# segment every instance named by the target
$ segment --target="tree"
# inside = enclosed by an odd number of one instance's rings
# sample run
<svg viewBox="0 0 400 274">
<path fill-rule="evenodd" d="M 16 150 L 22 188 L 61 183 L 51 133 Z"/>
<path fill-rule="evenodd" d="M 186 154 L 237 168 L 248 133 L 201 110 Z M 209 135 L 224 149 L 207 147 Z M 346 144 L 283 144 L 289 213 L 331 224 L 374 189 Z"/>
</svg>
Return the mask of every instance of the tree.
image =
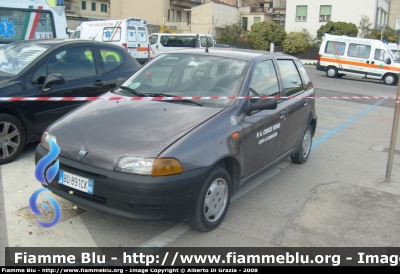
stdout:
<svg viewBox="0 0 400 274">
<path fill-rule="evenodd" d="M 371 30 L 372 22 L 371 22 L 369 17 L 365 15 L 361 15 L 361 19 L 359 23 L 358 29 L 360 30 L 360 37 L 365 37 L 371 33 Z"/>
<path fill-rule="evenodd" d="M 235 44 L 239 42 L 240 38 L 245 32 L 242 26 L 241 21 L 237 21 L 239 22 L 229 25 L 224 25 L 222 29 L 221 27 L 219 30 L 219 43 Z"/>
<path fill-rule="evenodd" d="M 309 47 L 317 47 L 318 45 L 318 41 L 316 37 L 311 35 L 309 31 L 308 30 L 303 28 L 300 32 L 302 33 L 304 37 L 307 41 L 309 45 Z"/>
<path fill-rule="evenodd" d="M 335 35 L 346 35 L 352 37 L 356 37 L 358 33 L 358 29 L 356 25 L 353 23 L 339 22 L 341 21 L 335 22 L 331 21 L 326 24 L 321 26 L 317 31 L 317 35 L 318 39 L 322 39 L 322 34 L 327 33 Z"/>
<path fill-rule="evenodd" d="M 396 43 L 397 41 L 397 34 L 395 30 L 389 27 L 385 27 L 387 28 L 382 32 L 382 30 L 378 29 L 372 29 L 370 33 L 365 37 L 368 38 L 381 40 L 381 36 L 382 36 L 382 40 L 387 40 L 385 41 Z"/>
<path fill-rule="evenodd" d="M 308 48 L 309 44 L 304 35 L 302 32 L 289 32 L 291 33 L 287 34 L 286 38 L 283 43 L 283 49 L 285 53 L 298 53 L 303 52 Z"/>
<path fill-rule="evenodd" d="M 261 21 L 263 22 L 253 24 L 251 27 L 251 31 L 248 34 L 249 41 L 252 45 L 254 49 L 263 50 L 269 50 L 270 43 L 274 43 L 277 45 L 282 45 L 282 43 L 286 37 L 286 33 L 284 29 L 276 23 L 269 21 Z"/>
</svg>

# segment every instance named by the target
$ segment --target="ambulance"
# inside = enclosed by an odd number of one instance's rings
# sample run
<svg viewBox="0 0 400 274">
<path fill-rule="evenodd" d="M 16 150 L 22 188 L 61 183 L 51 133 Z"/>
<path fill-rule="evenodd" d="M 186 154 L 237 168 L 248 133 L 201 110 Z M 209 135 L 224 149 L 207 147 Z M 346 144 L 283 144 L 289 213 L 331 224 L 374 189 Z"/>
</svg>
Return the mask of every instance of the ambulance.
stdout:
<svg viewBox="0 0 400 274">
<path fill-rule="evenodd" d="M 7 44 L 16 41 L 33 39 L 56 38 L 69 38 L 64 4 L 62 0 L 17 0 L 1 0 L 0 9 L 0 44 Z"/>
<path fill-rule="evenodd" d="M 325 33 L 319 50 L 319 54 L 316 69 L 319 71 L 324 71 L 328 77 L 339 78 L 346 75 L 379 80 L 388 85 L 396 85 L 398 81 L 400 69 L 400 64 L 386 44 L 379 40 L 344 36 L 332 35 Z"/>
<path fill-rule="evenodd" d="M 129 18 L 122 20 L 110 20 L 88 21 L 81 22 L 78 28 L 73 33 L 70 38 L 73 39 L 85 39 L 101 41 L 119 45 L 125 48 L 138 62 L 142 64 L 148 61 L 150 48 L 149 47 L 148 34 L 146 21 L 135 18 Z"/>
</svg>

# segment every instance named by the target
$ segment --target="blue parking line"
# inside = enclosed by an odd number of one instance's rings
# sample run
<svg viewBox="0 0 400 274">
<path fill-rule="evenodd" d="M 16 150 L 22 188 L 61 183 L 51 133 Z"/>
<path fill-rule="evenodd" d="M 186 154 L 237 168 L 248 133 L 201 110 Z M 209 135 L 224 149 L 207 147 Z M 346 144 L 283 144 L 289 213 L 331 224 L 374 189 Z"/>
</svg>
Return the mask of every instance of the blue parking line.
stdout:
<svg viewBox="0 0 400 274">
<path fill-rule="evenodd" d="M 319 138 L 317 140 L 313 141 L 312 148 L 313 149 L 331 137 L 335 134 L 342 130 L 346 127 L 360 118 L 381 104 L 382 102 L 386 100 L 387 99 L 382 99 L 378 101 L 378 102 L 362 111 L 348 120 L 338 126 L 330 131 L 326 133 Z"/>
</svg>

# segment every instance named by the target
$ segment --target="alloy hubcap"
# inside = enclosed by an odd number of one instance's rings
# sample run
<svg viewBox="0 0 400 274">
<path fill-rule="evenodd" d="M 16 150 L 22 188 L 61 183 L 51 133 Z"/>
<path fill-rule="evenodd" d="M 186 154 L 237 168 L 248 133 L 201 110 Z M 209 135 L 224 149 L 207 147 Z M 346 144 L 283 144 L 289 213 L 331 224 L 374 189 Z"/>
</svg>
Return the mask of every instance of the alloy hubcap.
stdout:
<svg viewBox="0 0 400 274">
<path fill-rule="evenodd" d="M 0 122 L 0 133 L 1 131 L 0 140 L 0 159 L 5 159 L 10 157 L 15 154 L 19 146 L 21 141 L 21 137 L 19 132 L 16 126 L 13 124 L 9 122 Z"/>
</svg>

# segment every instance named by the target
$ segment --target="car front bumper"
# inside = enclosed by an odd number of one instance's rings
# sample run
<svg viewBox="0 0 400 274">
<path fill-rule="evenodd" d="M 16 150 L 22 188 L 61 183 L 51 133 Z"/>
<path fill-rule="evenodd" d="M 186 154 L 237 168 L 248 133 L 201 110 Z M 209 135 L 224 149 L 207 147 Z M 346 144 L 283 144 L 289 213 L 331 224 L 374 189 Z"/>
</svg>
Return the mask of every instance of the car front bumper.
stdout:
<svg viewBox="0 0 400 274">
<path fill-rule="evenodd" d="M 55 194 L 74 203 L 100 210 L 112 214 L 131 219 L 147 221 L 164 220 L 179 220 L 188 219 L 192 216 L 200 188 L 211 168 L 208 167 L 190 171 L 175 175 L 156 177 L 123 173 L 103 169 L 75 161 L 59 156 L 60 169 L 83 177 L 92 178 L 94 181 L 94 189 L 92 195 L 74 189 L 67 186 L 58 184 L 58 176 L 46 187 Z M 36 163 L 49 152 L 42 148 L 39 143 L 36 149 L 35 158 Z"/>
</svg>

